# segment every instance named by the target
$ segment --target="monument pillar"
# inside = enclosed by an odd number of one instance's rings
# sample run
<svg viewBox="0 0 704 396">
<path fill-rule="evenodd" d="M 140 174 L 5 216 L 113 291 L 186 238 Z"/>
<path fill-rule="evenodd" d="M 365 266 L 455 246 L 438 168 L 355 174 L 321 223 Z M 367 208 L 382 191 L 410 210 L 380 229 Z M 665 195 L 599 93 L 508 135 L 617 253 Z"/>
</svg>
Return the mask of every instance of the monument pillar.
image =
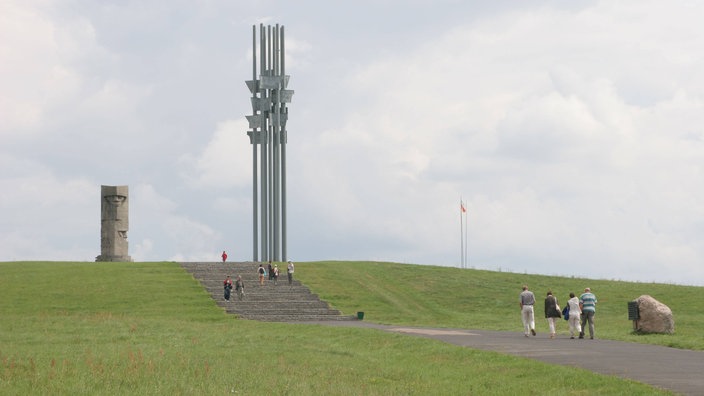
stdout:
<svg viewBox="0 0 704 396">
<path fill-rule="evenodd" d="M 107 186 L 103 185 L 101 188 L 101 254 L 95 258 L 97 262 L 131 262 L 132 260 L 128 253 L 128 245 L 127 234 L 129 226 L 129 209 L 128 186 Z"/>
<path fill-rule="evenodd" d="M 286 180 L 286 157 L 288 106 L 295 91 L 288 89 L 289 75 L 285 74 L 284 27 L 278 25 L 266 27 L 260 23 L 258 30 L 256 25 L 252 27 L 252 67 L 252 80 L 247 80 L 246 84 L 251 93 L 252 115 L 246 116 L 251 130 L 247 132 L 253 147 L 253 189 L 252 193 L 253 207 L 253 261 L 287 261 Z M 257 145 L 261 155 L 257 156 Z M 260 33 L 257 41 L 257 29 Z"/>
</svg>

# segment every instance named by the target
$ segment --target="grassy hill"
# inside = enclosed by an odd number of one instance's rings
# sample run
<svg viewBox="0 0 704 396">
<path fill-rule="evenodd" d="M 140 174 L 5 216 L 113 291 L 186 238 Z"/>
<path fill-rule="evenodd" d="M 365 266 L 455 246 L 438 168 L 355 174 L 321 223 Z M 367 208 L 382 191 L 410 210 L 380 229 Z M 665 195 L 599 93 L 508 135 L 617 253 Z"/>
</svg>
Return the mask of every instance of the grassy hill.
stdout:
<svg viewBox="0 0 704 396">
<path fill-rule="evenodd" d="M 579 395 L 585 394 L 642 395 L 669 394 L 642 384 L 566 367 L 557 367 L 535 361 L 449 345 L 437 341 L 370 329 L 245 321 L 223 313 L 197 282 L 175 263 L 117 263 L 15 262 L 0 264 L 0 394 L 103 395 L 137 394 L 154 395 L 276 394 L 355 395 L 542 394 Z M 560 297 L 571 288 L 584 288 L 584 280 L 386 263 L 322 262 L 297 264 L 296 275 L 331 303 L 350 314 L 363 309 L 368 320 L 395 324 L 521 330 L 517 299 L 521 283 L 528 283 L 539 297 L 549 287 Z M 588 281 L 600 300 L 596 336 L 702 348 L 703 339 L 688 340 L 681 333 L 695 335 L 702 322 L 701 314 L 677 316 L 677 336 L 631 336 L 625 302 L 647 292 L 677 311 L 686 307 L 702 312 L 694 297 L 702 288 Z"/>
<path fill-rule="evenodd" d="M 595 326 L 597 337 L 610 339 L 663 345 L 686 349 L 704 350 L 704 303 L 701 298 L 704 288 L 651 283 L 640 283 L 499 272 L 431 266 L 373 262 L 326 262 L 300 263 L 298 278 L 337 308 L 348 314 L 363 310 L 367 319 L 384 324 L 468 328 L 522 332 L 518 296 L 524 283 L 536 294 L 536 327 L 538 331 L 548 332 L 542 303 L 549 289 L 563 307 L 572 291 L 578 296 L 589 286 L 598 298 Z M 670 307 L 675 317 L 676 331 L 675 335 L 638 335 L 632 333 L 632 321 L 628 320 L 627 303 L 646 293 Z M 562 334 L 568 334 L 567 321 L 561 321 L 559 327 Z"/>
</svg>

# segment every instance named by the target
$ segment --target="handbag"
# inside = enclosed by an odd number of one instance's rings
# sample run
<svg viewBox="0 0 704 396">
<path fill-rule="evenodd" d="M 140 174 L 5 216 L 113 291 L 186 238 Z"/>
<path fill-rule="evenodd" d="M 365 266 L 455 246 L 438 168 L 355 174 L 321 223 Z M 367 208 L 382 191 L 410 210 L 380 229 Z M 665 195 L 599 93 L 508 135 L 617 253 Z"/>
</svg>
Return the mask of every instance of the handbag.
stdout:
<svg viewBox="0 0 704 396">
<path fill-rule="evenodd" d="M 562 311 L 562 313 L 564 320 L 569 320 L 569 315 L 570 309 L 568 304 Z"/>
</svg>

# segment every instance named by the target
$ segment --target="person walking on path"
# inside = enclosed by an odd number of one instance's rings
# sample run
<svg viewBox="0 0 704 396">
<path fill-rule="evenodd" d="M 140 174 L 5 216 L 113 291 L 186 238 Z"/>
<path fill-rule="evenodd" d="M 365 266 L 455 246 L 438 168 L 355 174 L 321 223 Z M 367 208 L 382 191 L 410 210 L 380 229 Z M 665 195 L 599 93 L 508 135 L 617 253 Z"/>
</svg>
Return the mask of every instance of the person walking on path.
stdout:
<svg viewBox="0 0 704 396">
<path fill-rule="evenodd" d="M 273 275 L 274 285 L 277 285 L 279 274 L 279 272 L 278 265 L 275 265 L 273 269 Z"/>
<path fill-rule="evenodd" d="M 267 272 L 268 270 L 268 279 L 271 280 L 273 279 L 273 271 L 272 262 L 271 259 L 268 263 Z"/>
<path fill-rule="evenodd" d="M 258 270 L 259 282 L 260 286 L 263 286 L 264 284 L 264 280 L 266 272 L 266 271 L 262 265 L 263 264 L 260 264 Z"/>
<path fill-rule="evenodd" d="M 550 333 L 550 338 L 555 338 L 556 334 L 555 325 L 556 321 L 562 316 L 558 302 L 557 297 L 553 296 L 552 291 L 548 291 L 547 296 L 544 303 L 545 309 L 545 319 L 546 317 L 548 322 Z"/>
<path fill-rule="evenodd" d="M 567 303 L 569 310 L 568 322 L 571 339 L 575 339 L 575 334 L 581 334 L 582 328 L 580 324 L 580 320 L 581 312 L 579 299 L 575 295 L 574 293 L 569 293 L 570 298 Z"/>
<path fill-rule="evenodd" d="M 294 264 L 289 260 L 288 262 L 287 269 L 288 283 L 291 287 L 292 284 L 294 271 Z"/>
<path fill-rule="evenodd" d="M 533 307 L 535 303 L 535 297 L 533 293 L 528 290 L 528 286 L 524 284 L 523 290 L 520 294 L 519 298 L 519 302 L 521 309 L 522 320 L 524 329 L 524 333 L 527 338 L 530 332 L 534 336 L 536 335 L 534 317 L 534 312 Z"/>
<path fill-rule="evenodd" d="M 584 293 L 579 297 L 580 307 L 582 313 L 581 320 L 581 330 L 579 338 L 583 339 L 585 335 L 585 325 L 588 321 L 589 329 L 590 339 L 594 339 L 594 319 L 596 308 L 595 308 L 597 301 L 596 296 L 592 293 L 590 288 L 585 288 Z"/>
<path fill-rule="evenodd" d="M 224 281 L 223 283 L 224 291 L 224 299 L 229 302 L 230 300 L 231 291 L 233 287 L 232 278 L 228 275 Z"/>
<path fill-rule="evenodd" d="M 226 260 L 228 256 L 226 252 L 227 251 L 223 251 L 221 256 L 222 258 L 222 259 L 223 264 Z"/>
<path fill-rule="evenodd" d="M 243 300 L 244 292 L 244 283 L 242 279 L 241 275 L 238 275 L 235 282 L 235 289 L 239 300 L 241 301 Z"/>
</svg>

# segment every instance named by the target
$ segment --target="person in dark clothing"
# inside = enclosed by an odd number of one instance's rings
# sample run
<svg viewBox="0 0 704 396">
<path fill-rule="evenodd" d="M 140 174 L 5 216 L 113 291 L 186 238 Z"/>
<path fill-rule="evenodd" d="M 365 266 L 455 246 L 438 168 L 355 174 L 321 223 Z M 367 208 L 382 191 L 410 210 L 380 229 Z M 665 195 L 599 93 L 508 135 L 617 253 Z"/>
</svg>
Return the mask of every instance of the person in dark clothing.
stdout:
<svg viewBox="0 0 704 396">
<path fill-rule="evenodd" d="M 224 291 L 224 299 L 229 302 L 230 300 L 231 291 L 233 288 L 233 283 L 231 277 L 228 275 L 226 279 L 223 283 Z"/>
<path fill-rule="evenodd" d="M 544 303 L 545 311 L 545 317 L 548 321 L 550 332 L 550 338 L 555 338 L 556 334 L 555 326 L 555 322 L 562 316 L 558 303 L 557 298 L 553 296 L 552 291 L 548 291 L 547 296 Z"/>
</svg>

